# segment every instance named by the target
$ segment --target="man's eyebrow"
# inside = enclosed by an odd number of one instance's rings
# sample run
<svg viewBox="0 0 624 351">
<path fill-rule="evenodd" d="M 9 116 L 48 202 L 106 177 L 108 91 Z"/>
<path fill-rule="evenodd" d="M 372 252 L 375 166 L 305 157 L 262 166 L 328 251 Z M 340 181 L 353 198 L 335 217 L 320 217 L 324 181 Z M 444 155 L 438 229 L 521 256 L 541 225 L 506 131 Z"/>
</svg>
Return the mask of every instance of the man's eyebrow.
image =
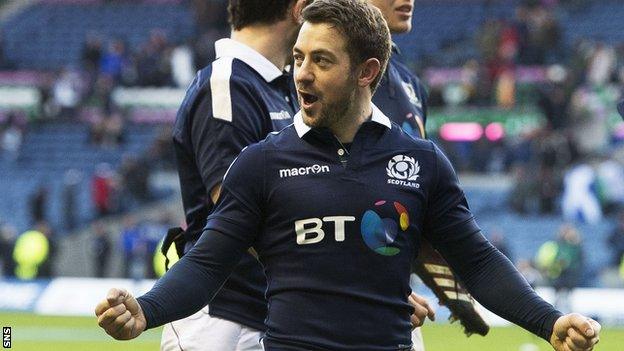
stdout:
<svg viewBox="0 0 624 351">
<path fill-rule="evenodd" d="M 336 58 L 336 55 L 331 52 L 331 51 L 324 49 L 316 49 L 310 52 L 311 55 L 316 54 L 321 54 L 329 56 L 332 58 Z M 293 52 L 298 53 L 302 53 L 302 52 L 299 48 L 295 47 L 293 48 Z"/>
</svg>

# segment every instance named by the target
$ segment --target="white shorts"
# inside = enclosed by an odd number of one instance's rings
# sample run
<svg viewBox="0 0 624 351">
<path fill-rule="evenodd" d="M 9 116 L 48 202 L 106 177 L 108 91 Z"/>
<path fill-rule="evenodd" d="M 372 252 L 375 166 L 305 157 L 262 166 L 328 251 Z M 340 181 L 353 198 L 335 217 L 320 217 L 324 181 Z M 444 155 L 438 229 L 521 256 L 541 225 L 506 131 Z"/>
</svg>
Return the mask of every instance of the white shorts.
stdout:
<svg viewBox="0 0 624 351">
<path fill-rule="evenodd" d="M 237 323 L 209 315 L 207 306 L 189 317 L 164 325 L 161 342 L 161 351 L 193 351 L 197 350 L 210 351 L 264 351 L 260 341 L 262 332 Z M 425 351 L 422 335 L 421 328 L 415 328 L 412 332 L 413 351 Z"/>
<path fill-rule="evenodd" d="M 412 343 L 413 345 L 412 350 L 415 351 L 425 351 L 425 349 L 422 335 L 421 328 L 419 327 L 414 329 L 413 330 L 411 335 L 412 337 Z"/>
<path fill-rule="evenodd" d="M 208 305 L 201 310 L 194 314 L 188 317 L 165 325 L 163 330 L 161 342 L 161 351 L 194 351 L 198 350 L 207 351 L 264 351 L 259 341 L 262 335 L 261 331 L 227 320 L 208 315 Z"/>
</svg>

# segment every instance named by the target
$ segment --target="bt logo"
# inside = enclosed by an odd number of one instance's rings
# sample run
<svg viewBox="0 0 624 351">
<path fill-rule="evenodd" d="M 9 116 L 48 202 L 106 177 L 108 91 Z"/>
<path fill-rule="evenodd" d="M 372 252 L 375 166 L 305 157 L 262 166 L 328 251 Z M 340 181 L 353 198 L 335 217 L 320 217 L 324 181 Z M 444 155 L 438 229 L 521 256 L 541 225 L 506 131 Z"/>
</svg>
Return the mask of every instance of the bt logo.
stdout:
<svg viewBox="0 0 624 351">
<path fill-rule="evenodd" d="M 295 221 L 296 242 L 300 245 L 314 244 L 322 241 L 325 236 L 325 232 L 323 229 L 323 224 L 327 222 L 334 222 L 334 235 L 335 241 L 340 242 L 345 241 L 345 226 L 346 222 L 353 222 L 356 218 L 352 216 L 328 216 L 321 218 L 309 218 Z"/>
<path fill-rule="evenodd" d="M 396 201 L 379 200 L 374 203 L 374 207 L 365 211 L 362 217 L 360 225 L 361 235 L 366 246 L 376 253 L 383 256 L 393 256 L 399 254 L 401 245 L 397 240 L 408 231 L 410 223 L 408 211 L 404 205 Z M 354 222 L 357 217 L 349 216 L 328 216 L 321 218 L 310 218 L 295 221 L 296 241 L 298 245 L 318 244 L 325 238 L 326 232 L 325 224 L 332 221 L 334 229 L 334 238 L 336 242 L 344 242 L 346 236 L 345 229 L 347 222 Z"/>
</svg>

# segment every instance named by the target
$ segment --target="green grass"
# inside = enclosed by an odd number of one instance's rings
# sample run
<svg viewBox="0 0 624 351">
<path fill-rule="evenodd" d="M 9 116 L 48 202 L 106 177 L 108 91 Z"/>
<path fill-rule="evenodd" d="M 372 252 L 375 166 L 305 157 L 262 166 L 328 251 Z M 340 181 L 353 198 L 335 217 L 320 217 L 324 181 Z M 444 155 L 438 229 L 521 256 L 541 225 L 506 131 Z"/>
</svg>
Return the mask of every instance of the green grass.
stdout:
<svg viewBox="0 0 624 351">
<path fill-rule="evenodd" d="M 143 351 L 159 349 L 161 329 L 149 330 L 136 340 L 128 341 L 117 341 L 113 339 L 98 327 L 96 318 L 82 317 L 69 317 L 39 316 L 31 314 L 0 314 L 0 326 L 12 326 L 12 349 L 20 351 L 86 351 L 108 351 L 112 350 Z"/>
<path fill-rule="evenodd" d="M 126 350 L 130 351 L 159 350 L 160 328 L 146 332 L 137 339 L 132 341 L 121 342 L 113 340 L 98 327 L 95 318 L 83 317 L 64 317 L 38 316 L 30 314 L 0 314 L 0 326 L 12 326 L 12 349 L 20 351 L 78 351 L 91 350 L 95 351 Z M 533 343 L 537 345 L 539 351 L 546 351 L 551 350 L 550 346 L 544 341 L 533 336 L 517 327 L 501 328 L 493 328 L 487 337 L 474 336 L 466 338 L 457 324 L 428 323 L 423 330 L 427 351 L 519 351 L 522 344 Z M 624 351 L 624 329 L 605 329 L 602 333 L 601 342 L 595 351 Z"/>
<path fill-rule="evenodd" d="M 544 340 L 518 327 L 504 327 L 492 328 L 486 337 L 475 335 L 469 337 L 465 337 L 459 324 L 452 324 L 430 323 L 423 328 L 423 337 L 425 341 L 426 351 L 520 351 L 521 345 L 529 343 L 535 344 L 538 348 L 533 350 L 546 351 L 553 350 L 551 346 Z M 624 351 L 624 329 L 605 328 L 601 332 L 601 341 L 594 350 L 599 351 Z"/>
</svg>

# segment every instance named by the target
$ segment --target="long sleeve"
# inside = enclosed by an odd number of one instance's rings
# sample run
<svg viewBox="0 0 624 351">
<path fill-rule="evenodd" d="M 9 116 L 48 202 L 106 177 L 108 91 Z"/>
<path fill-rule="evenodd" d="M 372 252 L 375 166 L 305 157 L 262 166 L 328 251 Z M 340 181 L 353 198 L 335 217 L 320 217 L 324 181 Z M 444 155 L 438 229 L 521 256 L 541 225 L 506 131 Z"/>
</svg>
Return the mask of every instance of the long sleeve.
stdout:
<svg viewBox="0 0 624 351">
<path fill-rule="evenodd" d="M 247 249 L 253 245 L 262 222 L 263 178 L 263 160 L 261 148 L 258 143 L 245 149 L 231 165 L 223 181 L 222 192 L 214 212 L 208 217 L 206 226 L 195 246 L 162 277 L 149 292 L 138 299 L 147 319 L 149 329 L 150 328 L 191 315 L 210 302 L 228 277 Z"/>
<path fill-rule="evenodd" d="M 438 183 L 430 197 L 427 216 L 426 231 L 427 237 L 452 267 L 473 297 L 489 310 L 547 340 L 550 339 L 554 323 L 562 314 L 549 304 L 539 297 L 508 259 L 487 241 L 482 234 L 471 213 L 454 171 L 447 158 L 436 148 L 438 168 Z"/>
<path fill-rule="evenodd" d="M 147 328 L 152 328 L 189 316 L 208 304 L 219 290 L 238 262 L 248 247 L 248 243 L 216 231 L 207 230 L 202 235 L 194 247 L 163 276 L 148 293 L 138 298 L 139 302 L 147 320 Z"/>
</svg>

